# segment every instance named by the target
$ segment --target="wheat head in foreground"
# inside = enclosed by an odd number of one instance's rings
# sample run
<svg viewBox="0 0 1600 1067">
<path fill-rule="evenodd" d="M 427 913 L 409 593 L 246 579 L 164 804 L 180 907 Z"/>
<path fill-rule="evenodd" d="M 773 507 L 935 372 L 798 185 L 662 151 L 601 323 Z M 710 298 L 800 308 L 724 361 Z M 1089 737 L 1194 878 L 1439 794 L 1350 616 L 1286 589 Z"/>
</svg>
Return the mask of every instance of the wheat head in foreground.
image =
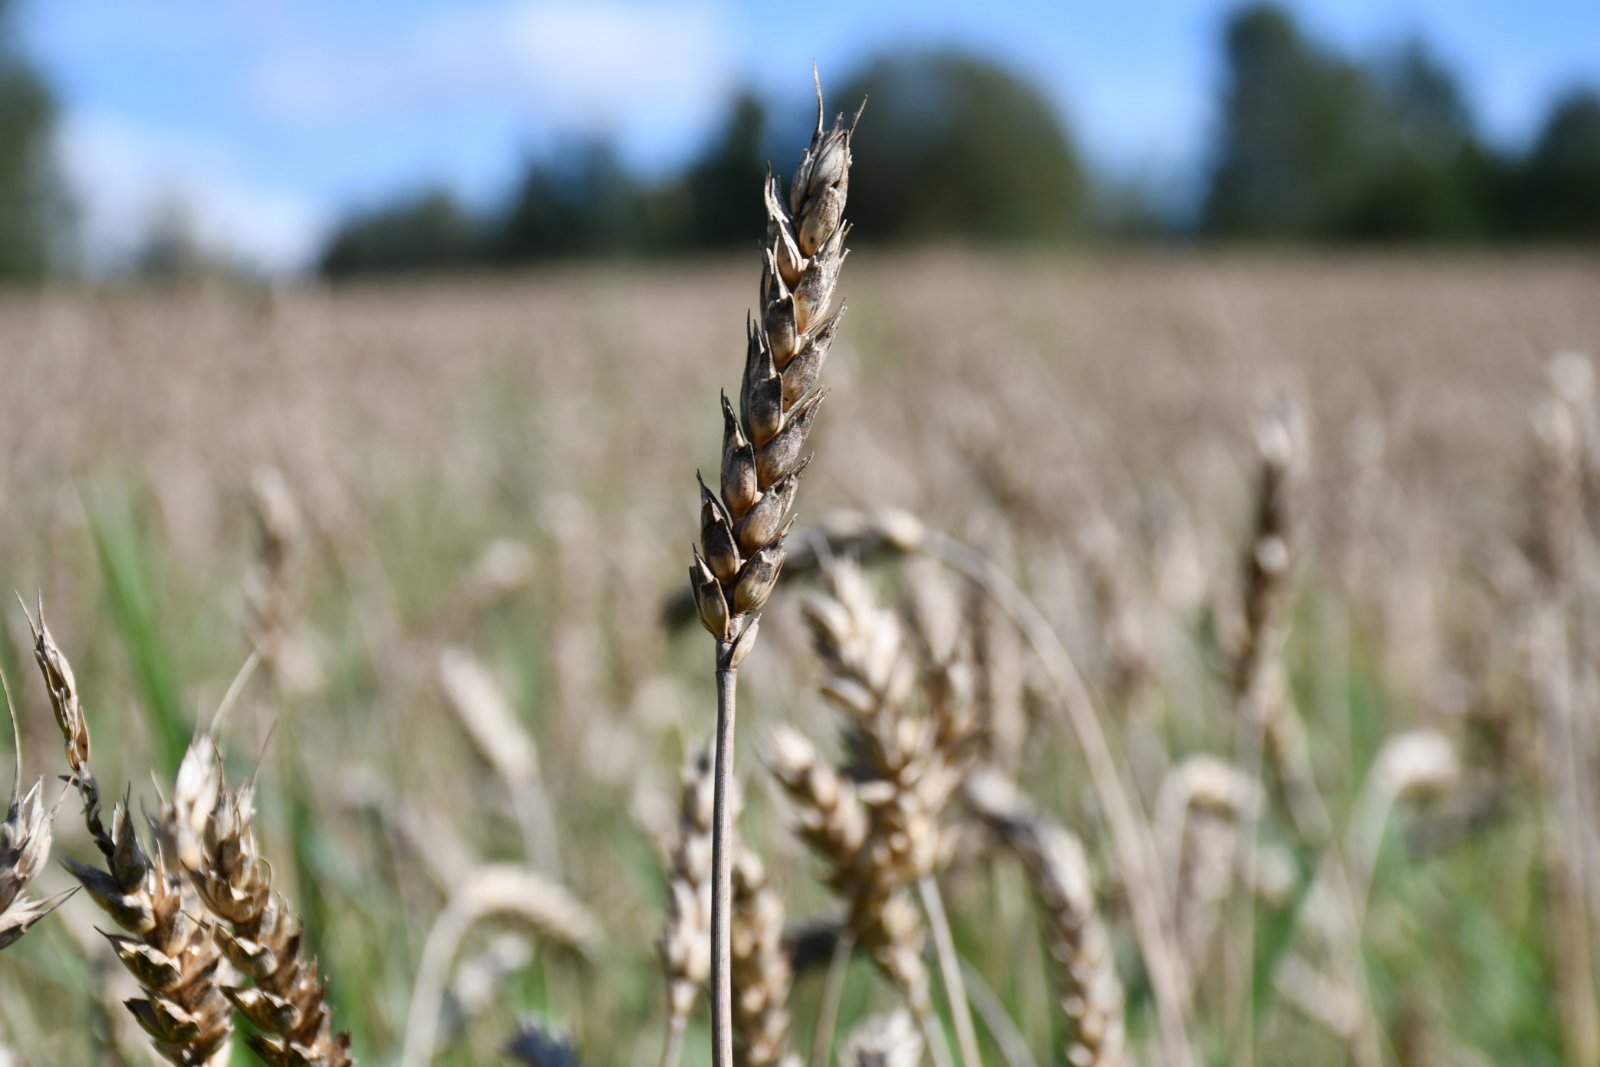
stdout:
<svg viewBox="0 0 1600 1067">
<path fill-rule="evenodd" d="M 28 899 L 24 892 L 42 869 L 50 853 L 54 811 L 45 808 L 42 798 L 42 782 L 35 784 L 24 796 L 22 789 L 21 743 L 8 687 L 5 687 L 5 700 L 12 727 L 15 758 L 13 781 L 4 821 L 0 823 L 0 951 L 14 943 L 65 899 L 64 895 L 41 901 Z"/>
<path fill-rule="evenodd" d="M 712 957 L 713 1056 L 716 1067 L 733 1064 L 730 938 L 732 821 L 729 800 L 732 772 L 737 667 L 753 645 L 760 613 L 782 569 L 789 511 L 809 457 L 803 454 L 806 439 L 825 392 L 814 387 L 843 312 L 833 310 L 833 296 L 849 228 L 844 219 L 854 120 L 847 127 L 841 114 L 827 130 L 819 80 L 817 126 L 796 170 L 787 201 L 769 172 L 764 195 L 768 225 L 759 319 L 750 323 L 738 415 L 724 393 L 722 400 L 724 430 L 719 497 L 701 482 L 701 544 L 694 552 L 690 578 L 700 619 L 716 640 L 715 667 L 718 705 L 714 778 Z"/>
<path fill-rule="evenodd" d="M 214 979 L 221 962 L 212 926 L 201 917 L 195 893 L 162 847 L 149 854 L 141 844 L 126 800 L 115 806 L 110 831 L 102 823 L 99 788 L 89 763 L 90 735 L 72 667 L 47 628 L 41 602 L 37 622 L 29 615 L 35 653 L 66 748 L 71 777 L 83 801 L 86 826 L 103 859 L 104 868 L 67 859 L 66 865 L 92 898 L 127 935 L 105 934 L 119 960 L 135 978 L 145 996 L 125 1003 L 164 1060 L 184 1067 L 225 1063 L 232 1031 L 231 1012 Z M 165 808 L 157 824 L 172 821 Z"/>
</svg>

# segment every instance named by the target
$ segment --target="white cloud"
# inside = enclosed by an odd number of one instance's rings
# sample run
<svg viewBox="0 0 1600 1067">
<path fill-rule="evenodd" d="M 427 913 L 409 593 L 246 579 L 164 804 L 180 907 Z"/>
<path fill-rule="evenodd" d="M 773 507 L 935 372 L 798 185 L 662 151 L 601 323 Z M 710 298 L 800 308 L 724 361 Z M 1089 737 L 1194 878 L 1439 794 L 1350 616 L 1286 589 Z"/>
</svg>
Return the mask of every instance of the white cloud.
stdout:
<svg viewBox="0 0 1600 1067">
<path fill-rule="evenodd" d="M 298 195 L 253 182 L 220 145 L 107 114 L 75 112 L 67 114 L 58 135 L 58 152 L 80 215 L 81 241 L 88 265 L 95 270 L 115 266 L 136 252 L 158 214 L 181 208 L 201 248 L 273 274 L 291 271 L 309 263 L 324 229 L 325 219 L 316 204 Z"/>
<path fill-rule="evenodd" d="M 367 28 L 361 35 L 270 55 L 252 75 L 252 98 L 270 117 L 296 125 L 325 126 L 492 109 L 511 110 L 538 131 L 598 130 L 651 140 L 656 131 L 671 137 L 702 128 L 724 102 L 733 77 L 725 13 L 703 0 L 647 4 L 607 0 L 495 0 L 491 4 L 453 5 L 412 22 Z"/>
</svg>

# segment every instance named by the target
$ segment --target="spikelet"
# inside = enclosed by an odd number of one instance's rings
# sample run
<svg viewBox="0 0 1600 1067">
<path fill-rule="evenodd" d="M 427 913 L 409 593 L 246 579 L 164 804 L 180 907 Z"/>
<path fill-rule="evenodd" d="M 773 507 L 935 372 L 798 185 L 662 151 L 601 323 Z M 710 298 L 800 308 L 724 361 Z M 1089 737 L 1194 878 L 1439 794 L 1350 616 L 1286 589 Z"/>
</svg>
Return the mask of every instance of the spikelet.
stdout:
<svg viewBox="0 0 1600 1067">
<path fill-rule="evenodd" d="M 842 1062 L 850 1067 L 916 1067 L 923 1061 L 924 1043 L 920 1032 L 908 1014 L 902 1010 L 890 1014 L 870 1017 L 857 1025 L 848 1038 L 842 1056 Z"/>
<path fill-rule="evenodd" d="M 348 1035 L 333 1033 L 325 983 L 318 978 L 316 964 L 304 955 L 301 925 L 284 899 L 273 891 L 271 869 L 260 854 L 254 836 L 253 785 L 228 789 L 217 777 L 218 787 L 200 843 L 201 862 L 190 873 L 203 904 L 219 922 L 216 933 L 228 960 L 253 986 L 224 987 L 225 995 L 259 1032 L 247 1035 L 246 1042 L 259 1059 L 273 1067 L 347 1067 L 352 1064 Z"/>
<path fill-rule="evenodd" d="M 1047 949 L 1055 964 L 1061 989 L 1061 1007 L 1070 1027 L 1065 1058 L 1074 1067 L 1108 1067 L 1130 1063 L 1126 1048 L 1123 988 L 1115 970 L 1106 930 L 1097 912 L 1088 864 L 1081 844 L 1075 836 L 1034 809 L 1010 782 L 992 773 L 978 773 L 969 778 L 966 795 L 976 812 L 1021 858 L 1039 902 Z"/>
<path fill-rule="evenodd" d="M 35 784 L 24 796 L 21 792 L 22 775 L 20 738 L 7 686 L 4 694 L 14 742 L 14 774 L 4 822 L 0 824 L 0 951 L 16 942 L 30 927 L 49 914 L 65 899 L 64 895 L 37 902 L 22 894 L 42 869 L 50 854 L 54 810 L 45 808 L 42 797 L 42 782 Z"/>
<path fill-rule="evenodd" d="M 826 131 L 819 82 L 817 127 L 796 172 L 786 202 L 769 171 L 765 195 L 768 231 L 760 290 L 761 312 L 747 323 L 747 353 L 737 413 L 725 393 L 722 399 L 724 433 L 718 492 L 701 483 L 701 544 L 695 551 L 689 579 L 701 621 L 719 642 L 719 663 L 734 667 L 753 643 L 755 619 L 769 596 L 784 563 L 789 511 L 808 458 L 803 454 L 807 435 L 826 392 L 814 388 L 843 311 L 833 311 L 835 282 L 846 254 L 843 243 L 850 227 L 843 221 L 854 122 L 846 128 L 841 117 Z"/>
<path fill-rule="evenodd" d="M 102 822 L 98 787 L 89 763 L 90 736 L 71 666 L 46 626 L 41 602 L 37 622 L 29 615 L 37 659 L 66 745 L 68 763 L 85 806 L 85 822 L 106 863 L 104 869 L 68 859 L 66 866 L 93 899 L 128 936 L 103 932 L 118 958 L 134 977 L 146 996 L 125 1003 L 163 1058 L 182 1067 L 225 1063 L 232 1030 L 231 1012 L 214 979 L 221 962 L 212 925 L 193 917 L 198 910 L 196 897 L 162 848 L 150 855 L 139 841 L 125 800 L 115 807 L 109 833 Z"/>
</svg>

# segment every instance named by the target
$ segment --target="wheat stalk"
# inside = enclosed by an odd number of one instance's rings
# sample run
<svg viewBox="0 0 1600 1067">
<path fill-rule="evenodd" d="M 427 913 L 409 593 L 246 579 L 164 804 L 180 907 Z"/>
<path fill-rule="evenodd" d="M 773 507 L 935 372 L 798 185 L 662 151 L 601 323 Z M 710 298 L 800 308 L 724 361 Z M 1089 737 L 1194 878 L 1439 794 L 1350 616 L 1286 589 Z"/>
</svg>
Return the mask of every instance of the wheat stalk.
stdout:
<svg viewBox="0 0 1600 1067">
<path fill-rule="evenodd" d="M 102 932 L 146 996 L 125 1003 L 163 1058 L 185 1067 L 225 1062 L 232 1030 L 231 1012 L 215 980 L 221 962 L 214 926 L 195 916 L 199 909 L 193 889 L 170 864 L 166 849 L 159 847 L 153 856 L 144 849 L 134 828 L 126 799 L 115 806 L 110 831 L 102 824 L 99 788 L 89 762 L 92 741 L 71 665 L 47 628 L 41 601 L 37 621 L 29 614 L 35 653 L 58 725 L 62 730 L 69 766 L 84 804 L 85 823 L 105 863 L 104 869 L 68 859 L 65 865 L 93 899 L 129 937 Z M 171 817 L 164 808 L 161 822 Z"/>
<path fill-rule="evenodd" d="M 738 665 L 754 644 L 760 613 L 784 564 L 787 515 L 809 457 L 802 457 L 805 441 L 825 392 L 814 388 L 842 313 L 832 308 L 848 227 L 843 220 L 854 122 L 846 128 L 841 117 L 827 131 L 819 80 L 817 126 L 794 176 L 787 204 L 770 172 L 765 190 L 768 230 L 759 321 L 750 322 L 738 417 L 723 394 L 724 437 L 718 497 L 701 480 L 701 546 L 694 551 L 690 580 L 701 621 L 716 640 L 717 710 L 712 925 L 713 1056 L 716 1067 L 732 1065 L 732 997 L 728 923 L 731 897 L 731 788 Z"/>
<path fill-rule="evenodd" d="M 516 864 L 484 864 L 459 873 L 447 906 L 434 922 L 425 941 L 409 1009 L 400 1061 L 403 1067 L 417 1067 L 430 1062 L 437 1049 L 440 1012 L 454 955 L 469 930 L 480 921 L 497 916 L 513 919 L 551 942 L 591 956 L 605 941 L 598 921 L 568 890 L 538 872 Z"/>
</svg>

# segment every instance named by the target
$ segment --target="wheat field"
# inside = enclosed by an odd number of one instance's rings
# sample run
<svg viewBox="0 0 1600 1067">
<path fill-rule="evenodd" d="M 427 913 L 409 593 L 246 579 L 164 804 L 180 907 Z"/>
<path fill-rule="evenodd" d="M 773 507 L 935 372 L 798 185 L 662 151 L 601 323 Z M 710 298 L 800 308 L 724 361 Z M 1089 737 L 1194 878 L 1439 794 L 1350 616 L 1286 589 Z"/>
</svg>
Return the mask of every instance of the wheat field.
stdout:
<svg viewBox="0 0 1600 1067">
<path fill-rule="evenodd" d="M 749 1012 L 772 1048 L 740 1047 L 743 1064 L 810 1056 L 820 1014 L 856 1063 L 886 1062 L 923 1039 L 1000 1063 L 1167 1061 L 1136 913 L 1147 896 L 1180 952 L 1195 1063 L 1596 1063 L 1600 840 L 1594 833 L 1600 708 L 1600 408 L 1584 352 L 1600 349 L 1600 261 L 1575 254 L 1394 256 L 1200 252 L 1046 255 L 860 247 L 838 282 L 849 309 L 834 347 L 794 534 L 850 512 L 973 545 L 1024 591 L 1085 681 L 1099 728 L 1151 840 L 1149 885 L 1125 887 L 1102 796 L 1048 668 L 967 579 L 922 553 L 872 547 L 853 571 L 847 544 L 822 575 L 790 560 L 744 670 L 739 739 L 741 893 L 797 923 L 743 973 L 786 990 L 793 1021 Z M 0 559 L 74 668 L 102 794 L 160 822 L 188 745 L 238 681 L 216 733 L 228 783 L 256 779 L 254 836 L 324 978 L 334 1023 L 365 1063 L 492 1064 L 529 1016 L 567 1036 L 587 1064 L 656 1064 L 669 1027 L 662 930 L 695 909 L 681 836 L 706 818 L 679 775 L 712 736 L 716 710 L 706 638 L 670 613 L 699 524 L 694 471 L 716 472 L 718 389 L 735 393 L 759 256 L 730 260 L 569 266 L 531 275 L 334 288 L 53 291 L 1 300 Z M 977 1023 L 968 1034 L 933 953 L 898 964 L 933 974 L 932 1031 L 852 1030 L 904 999 L 880 953 L 832 954 L 841 905 L 827 867 L 794 830 L 807 748 L 838 757 L 840 678 L 871 679 L 829 625 L 843 613 L 897 620 L 909 659 L 971 668 L 985 756 L 1028 793 L 1024 803 L 960 760 L 915 776 L 954 775 L 929 818 L 947 825 L 934 870 Z M 0 956 L 0 1064 L 152 1063 L 123 1001 L 139 992 L 95 927 L 107 921 L 81 891 Z M 14 607 L 0 654 L 20 723 L 23 791 L 42 776 L 58 857 L 94 862 L 22 608 Z M 692 980 L 679 987 L 685 1062 L 711 1055 L 707 1009 Z M 532 1031 L 520 1037 L 522 1061 L 555 1064 L 568 1054 Z M 76 883 L 52 862 L 28 892 L 47 899 Z M 1052 953 L 1078 986 L 1052 990 Z M 888 748 L 859 758 L 902 769 Z"/>
</svg>

